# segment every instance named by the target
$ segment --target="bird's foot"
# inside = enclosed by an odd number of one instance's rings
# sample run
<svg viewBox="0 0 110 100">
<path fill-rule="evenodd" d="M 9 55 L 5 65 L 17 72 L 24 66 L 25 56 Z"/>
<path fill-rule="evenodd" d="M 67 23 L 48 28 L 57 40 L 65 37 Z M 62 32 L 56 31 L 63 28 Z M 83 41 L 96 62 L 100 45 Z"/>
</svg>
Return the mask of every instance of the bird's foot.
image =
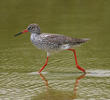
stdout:
<svg viewBox="0 0 110 100">
<path fill-rule="evenodd" d="M 85 69 L 84 69 L 78 65 L 76 65 L 77 68 L 86 74 L 86 73 Z"/>
</svg>

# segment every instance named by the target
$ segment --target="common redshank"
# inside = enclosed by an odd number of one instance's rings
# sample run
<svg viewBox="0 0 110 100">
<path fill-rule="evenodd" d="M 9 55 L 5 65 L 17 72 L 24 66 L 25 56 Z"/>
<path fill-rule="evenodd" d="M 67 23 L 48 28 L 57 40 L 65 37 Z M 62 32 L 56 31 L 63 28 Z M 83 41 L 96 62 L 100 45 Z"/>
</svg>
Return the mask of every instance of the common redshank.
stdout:
<svg viewBox="0 0 110 100">
<path fill-rule="evenodd" d="M 58 34 L 42 33 L 41 34 L 40 27 L 36 24 L 30 24 L 25 30 L 16 34 L 15 33 L 15 37 L 21 34 L 23 34 L 27 32 L 30 32 L 31 34 L 30 38 L 33 44 L 38 48 L 46 51 L 47 53 L 47 57 L 46 61 L 44 65 L 39 71 L 39 73 L 44 69 L 48 62 L 48 59 L 51 53 L 51 52 L 56 51 L 68 50 L 73 52 L 74 54 L 76 67 L 83 72 L 86 73 L 85 69 L 79 66 L 77 60 L 76 52 L 75 49 L 72 49 L 77 45 L 81 45 L 79 44 L 84 43 L 90 39 L 85 38 L 81 39 L 80 39 L 69 37 L 62 35 Z"/>
</svg>

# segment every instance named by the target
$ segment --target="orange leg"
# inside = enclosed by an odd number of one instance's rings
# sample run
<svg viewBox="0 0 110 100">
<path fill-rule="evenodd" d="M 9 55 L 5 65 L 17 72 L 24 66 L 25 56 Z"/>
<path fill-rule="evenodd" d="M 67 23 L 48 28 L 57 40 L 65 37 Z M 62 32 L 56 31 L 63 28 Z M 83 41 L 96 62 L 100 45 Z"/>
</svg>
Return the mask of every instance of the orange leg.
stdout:
<svg viewBox="0 0 110 100">
<path fill-rule="evenodd" d="M 48 55 L 45 63 L 44 66 L 40 69 L 39 73 L 45 68 L 48 62 Z"/>
<path fill-rule="evenodd" d="M 84 69 L 78 65 L 76 53 L 75 49 L 66 49 L 73 52 L 74 54 L 75 59 L 76 67 L 83 72 L 86 73 L 85 69 Z"/>
</svg>

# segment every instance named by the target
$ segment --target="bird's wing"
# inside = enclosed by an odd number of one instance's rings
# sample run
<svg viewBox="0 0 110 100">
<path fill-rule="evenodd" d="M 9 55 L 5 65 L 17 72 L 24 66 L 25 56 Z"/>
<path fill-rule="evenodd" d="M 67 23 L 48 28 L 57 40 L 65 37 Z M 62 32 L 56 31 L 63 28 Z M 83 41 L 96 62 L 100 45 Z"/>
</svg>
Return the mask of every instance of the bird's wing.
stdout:
<svg viewBox="0 0 110 100">
<path fill-rule="evenodd" d="M 57 43 L 59 45 L 65 44 L 69 43 L 72 39 L 72 38 L 64 36 L 65 35 L 55 34 L 46 34 L 45 37 L 46 35 L 45 39 L 49 42 L 53 43 Z"/>
<path fill-rule="evenodd" d="M 83 39 L 80 39 L 68 37 L 63 35 L 57 34 L 50 34 L 46 33 L 48 34 L 45 33 L 41 35 L 45 35 L 45 37 L 46 41 L 60 45 L 68 44 L 71 45 L 76 45 L 82 43 L 83 43 L 87 40 Z"/>
</svg>

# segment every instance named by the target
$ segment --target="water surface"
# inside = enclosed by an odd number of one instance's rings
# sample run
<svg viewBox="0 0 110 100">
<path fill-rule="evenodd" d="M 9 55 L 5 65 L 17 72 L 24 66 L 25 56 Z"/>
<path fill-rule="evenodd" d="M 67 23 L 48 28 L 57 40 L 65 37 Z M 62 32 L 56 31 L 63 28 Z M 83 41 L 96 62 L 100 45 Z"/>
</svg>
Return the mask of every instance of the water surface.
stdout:
<svg viewBox="0 0 110 100">
<path fill-rule="evenodd" d="M 110 37 L 110 32 L 109 28 L 110 24 L 109 18 L 110 18 L 110 0 L 82 0 L 84 1 L 78 0 L 68 0 L 70 1 L 62 0 L 45 0 L 47 1 L 39 0 L 10 0 L 5 1 L 3 0 L 0 3 L 0 63 L 0 99 L 3 100 L 19 100 L 77 100 L 81 99 L 82 100 L 90 99 L 91 100 L 103 100 L 110 99 L 110 89 L 109 85 L 110 81 Z M 76 48 L 77 55 L 78 57 L 78 61 L 79 65 L 86 69 L 87 73 L 86 76 L 76 68 L 74 58 L 72 52 L 68 51 L 63 51 L 53 55 L 49 58 L 49 62 L 47 66 L 41 75 L 36 72 L 41 68 L 44 63 L 46 59 L 46 53 L 42 51 L 37 49 L 31 44 L 30 39 L 30 34 L 28 33 L 20 36 L 16 38 L 12 36 L 22 30 L 26 28 L 28 24 L 32 23 L 39 23 L 42 32 L 63 34 L 69 36 L 79 38 L 90 38 L 89 42 Z"/>
</svg>

